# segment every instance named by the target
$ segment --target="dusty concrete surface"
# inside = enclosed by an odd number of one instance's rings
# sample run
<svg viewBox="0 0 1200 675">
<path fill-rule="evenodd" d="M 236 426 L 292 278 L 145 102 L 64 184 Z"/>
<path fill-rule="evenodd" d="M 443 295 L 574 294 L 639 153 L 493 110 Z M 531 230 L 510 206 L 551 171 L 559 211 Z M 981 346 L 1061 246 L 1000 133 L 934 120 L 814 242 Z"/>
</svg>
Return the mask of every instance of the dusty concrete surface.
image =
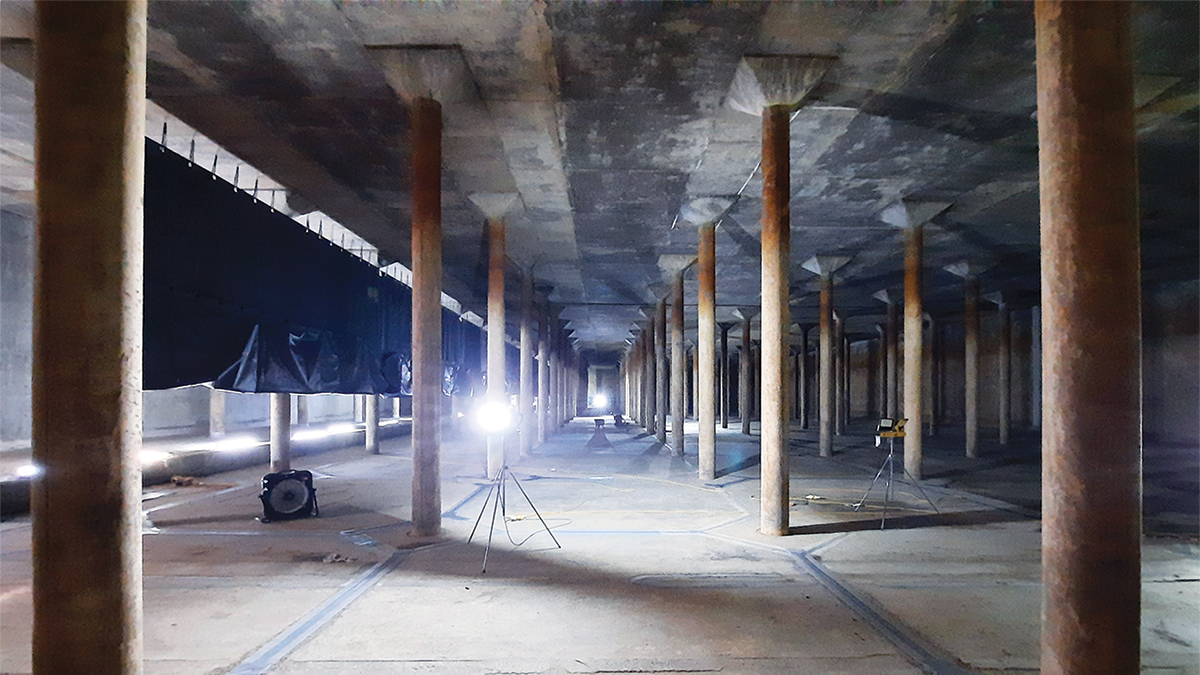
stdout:
<svg viewBox="0 0 1200 675">
<path fill-rule="evenodd" d="M 264 466 L 209 476 L 199 486 L 146 488 L 145 500 L 146 672 L 150 675 L 266 672 L 296 674 L 689 672 L 764 673 L 1017 673 L 1037 671 L 1040 588 L 1036 439 L 1018 433 L 1006 452 L 984 443 L 979 461 L 961 458 L 962 435 L 925 439 L 926 491 L 941 513 L 936 515 L 912 487 L 898 482 L 885 530 L 879 530 L 881 485 L 857 514 L 853 509 L 886 456 L 855 423 L 831 460 L 818 457 L 816 432 L 793 431 L 790 462 L 792 536 L 768 537 L 757 534 L 758 493 L 757 438 L 722 429 L 717 436 L 718 479 L 697 481 L 695 455 L 678 458 L 640 431 L 612 429 L 596 439 L 590 418 L 571 423 L 512 470 L 563 547 L 556 549 L 511 481 L 507 484 L 508 535 L 498 516 L 486 574 L 480 573 L 491 506 L 472 544 L 465 543 L 487 493 L 484 444 L 476 440 L 446 441 L 443 456 L 443 537 L 422 540 L 408 536 L 412 462 L 407 438 L 385 439 L 377 457 L 352 448 L 302 458 L 296 466 L 316 470 L 321 517 L 262 525 L 256 494 Z M 1200 550 L 1186 523 L 1195 496 L 1175 491 L 1176 511 L 1148 512 L 1147 532 L 1190 532 L 1146 538 L 1143 547 L 1143 673 L 1200 673 Z M 20 518 L 0 525 L 0 672 L 29 673 L 29 522 Z M 1164 488 L 1147 485 L 1165 503 Z"/>
</svg>

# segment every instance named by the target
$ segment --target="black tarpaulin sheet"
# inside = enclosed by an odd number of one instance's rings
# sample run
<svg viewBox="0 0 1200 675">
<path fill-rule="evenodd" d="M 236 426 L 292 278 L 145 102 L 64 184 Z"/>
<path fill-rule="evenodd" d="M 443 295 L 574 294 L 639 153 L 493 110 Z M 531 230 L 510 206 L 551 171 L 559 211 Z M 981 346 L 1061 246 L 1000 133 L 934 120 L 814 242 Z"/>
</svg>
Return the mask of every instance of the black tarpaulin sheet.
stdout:
<svg viewBox="0 0 1200 675">
<path fill-rule="evenodd" d="M 145 249 L 144 388 L 161 389 L 211 381 L 219 388 L 245 392 L 338 393 L 404 393 L 410 350 L 411 289 L 278 212 L 154 142 L 146 140 Z M 457 314 L 443 311 L 444 352 L 451 366 L 462 368 L 453 358 L 460 353 L 464 330 Z"/>
</svg>

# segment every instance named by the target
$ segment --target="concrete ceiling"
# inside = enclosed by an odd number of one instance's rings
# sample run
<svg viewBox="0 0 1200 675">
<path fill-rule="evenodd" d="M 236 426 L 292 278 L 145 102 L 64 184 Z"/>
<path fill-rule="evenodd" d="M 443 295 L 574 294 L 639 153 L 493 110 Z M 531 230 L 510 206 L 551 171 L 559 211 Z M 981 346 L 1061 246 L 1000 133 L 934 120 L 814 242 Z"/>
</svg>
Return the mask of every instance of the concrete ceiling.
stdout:
<svg viewBox="0 0 1200 675">
<path fill-rule="evenodd" d="M 961 307 L 961 281 L 943 267 L 965 259 L 988 267 L 981 277 L 984 291 L 1035 291 L 1039 257 L 1036 103 L 1032 6 L 1026 3 L 613 3 L 521 2 L 367 3 L 331 2 L 151 2 L 147 91 L 152 101 L 374 244 L 383 258 L 407 262 L 409 255 L 409 151 L 407 110 L 397 92 L 392 53 L 406 47 L 449 46 L 467 76 L 458 95 L 445 102 L 443 213 L 446 289 L 468 308 L 484 314 L 486 247 L 483 216 L 468 198 L 472 193 L 516 191 L 521 196 L 509 220 L 508 250 L 515 269 L 532 269 L 582 349 L 612 356 L 664 289 L 659 256 L 695 253 L 697 231 L 677 218 L 682 205 L 699 196 L 743 194 L 717 231 L 718 320 L 732 320 L 732 308 L 759 304 L 760 120 L 728 106 L 730 83 L 743 54 L 828 54 L 838 59 L 795 116 L 791 126 L 792 310 L 798 324 L 816 319 L 816 277 L 800 265 L 814 254 L 851 256 L 837 276 L 835 303 L 853 331 L 868 332 L 884 310 L 874 292 L 902 287 L 902 233 L 881 221 L 882 210 L 904 196 L 952 203 L 926 230 L 926 306 L 933 315 L 954 314 Z M 1134 7 L 1145 283 L 1197 278 L 1200 243 L 1197 107 L 1199 4 L 1151 2 Z M 28 4 L 5 0 L 4 120 L 33 93 L 12 76 Z M 31 192 L 28 180 L 4 188 L 6 205 Z M 695 305 L 695 274 L 690 273 L 685 296 Z"/>
</svg>

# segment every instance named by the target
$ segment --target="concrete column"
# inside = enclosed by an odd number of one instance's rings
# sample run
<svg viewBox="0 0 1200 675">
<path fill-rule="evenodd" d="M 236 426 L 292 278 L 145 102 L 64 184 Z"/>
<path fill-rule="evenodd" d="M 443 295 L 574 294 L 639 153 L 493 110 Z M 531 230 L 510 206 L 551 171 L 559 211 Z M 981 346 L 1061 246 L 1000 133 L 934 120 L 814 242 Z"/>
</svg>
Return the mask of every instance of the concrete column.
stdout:
<svg viewBox="0 0 1200 675">
<path fill-rule="evenodd" d="M 666 425 L 667 409 L 669 402 L 669 373 L 667 359 L 666 335 L 667 313 L 666 297 L 659 300 L 657 307 L 657 317 L 655 323 L 654 348 L 655 368 L 656 377 L 655 382 L 655 427 L 656 437 L 660 443 L 666 443 Z"/>
<path fill-rule="evenodd" d="M 942 408 L 942 366 L 941 362 L 942 354 L 942 323 L 929 316 L 930 336 L 929 345 L 930 359 L 930 410 L 929 433 L 932 437 L 937 435 Z"/>
<path fill-rule="evenodd" d="M 655 402 L 658 391 L 658 375 L 655 367 L 657 362 L 654 356 L 654 335 L 656 331 L 654 327 L 655 318 L 658 317 L 658 312 L 650 312 L 650 317 L 642 336 L 642 423 L 648 435 L 656 435 L 655 427 L 656 417 L 655 411 L 658 407 Z"/>
<path fill-rule="evenodd" d="M 700 399 L 699 394 L 699 359 L 698 348 L 693 347 L 690 351 L 691 363 L 691 375 L 689 391 L 691 395 L 690 400 L 690 417 L 697 420 L 699 417 Z"/>
<path fill-rule="evenodd" d="M 644 338 L 645 359 L 644 406 L 645 428 L 649 434 L 657 436 L 657 361 L 655 347 L 657 312 L 653 311 L 649 319 Z"/>
<path fill-rule="evenodd" d="M 302 394 L 293 394 L 293 401 L 296 412 L 295 418 L 297 426 L 305 426 L 309 424 L 309 413 L 308 398 Z"/>
<path fill-rule="evenodd" d="M 822 275 L 820 280 L 819 367 L 819 452 L 821 457 L 832 457 L 832 441 L 834 418 L 833 402 L 834 388 L 834 344 L 832 280 L 828 275 Z"/>
<path fill-rule="evenodd" d="M 753 363 L 751 351 L 752 347 L 750 318 L 753 316 L 754 310 L 744 309 L 742 313 L 742 343 L 739 366 L 739 413 L 743 435 L 751 435 L 752 404 L 751 400 L 753 395 L 752 378 Z"/>
<path fill-rule="evenodd" d="M 979 376 L 978 342 L 980 321 L 978 308 L 979 284 L 977 277 L 969 276 L 965 278 L 964 299 L 964 378 L 965 453 L 968 458 L 978 458 L 978 426 Z"/>
<path fill-rule="evenodd" d="M 519 404 L 520 433 L 518 450 L 521 457 L 529 455 L 535 437 L 534 400 L 534 332 L 535 327 L 533 312 L 533 276 L 531 271 L 525 271 L 522 281 L 520 339 L 520 381 Z"/>
<path fill-rule="evenodd" d="M 999 445 L 1008 445 L 1010 441 L 1011 417 L 1011 337 L 1012 333 L 1011 316 L 1007 303 L 1001 301 L 998 305 L 1000 318 L 1000 337 L 998 349 L 998 389 Z"/>
<path fill-rule="evenodd" d="M 216 389 L 210 389 L 209 398 L 209 433 L 210 437 L 220 437 L 225 435 L 226 431 L 226 392 Z"/>
<path fill-rule="evenodd" d="M 922 295 L 923 273 L 923 225 L 910 224 L 905 230 L 905 282 L 904 323 L 904 416 L 912 422 L 907 426 L 904 441 L 904 455 L 905 471 L 915 480 L 921 479 L 923 422 L 922 412 L 923 338 Z"/>
<path fill-rule="evenodd" d="M 1045 309 L 1042 342 L 1048 367 L 1043 374 L 1042 648 L 1041 669 L 1046 675 L 1138 673 L 1140 668 L 1142 343 L 1141 330 L 1140 243 L 1130 15 L 1136 8 L 1126 3 L 1041 2 L 1035 5 L 1041 205 L 1041 306 Z"/>
<path fill-rule="evenodd" d="M 506 368 L 506 356 L 505 274 L 506 259 L 505 255 L 506 229 L 503 214 L 504 209 L 497 209 L 495 204 L 488 203 L 485 212 L 488 216 L 489 265 L 488 283 L 487 336 L 487 401 L 493 405 L 508 406 L 508 400 L 505 390 Z M 487 434 L 487 476 L 493 480 L 506 464 L 504 449 L 505 433 Z M 475 201 L 479 196 L 472 196 Z"/>
<path fill-rule="evenodd" d="M 728 334 L 733 324 L 720 324 L 721 336 L 720 359 L 720 420 L 722 428 L 728 428 L 729 424 L 731 401 L 731 379 L 729 355 L 729 345 Z"/>
<path fill-rule="evenodd" d="M 834 402 L 834 433 L 838 436 L 843 435 L 845 427 L 845 380 L 844 376 L 845 360 L 844 337 L 844 322 L 837 312 L 834 313 L 833 373 L 834 381 L 833 390 L 835 395 Z"/>
<path fill-rule="evenodd" d="M 842 391 L 842 406 L 843 410 L 842 421 L 842 429 L 843 435 L 846 431 L 850 420 L 851 384 L 851 362 L 850 358 L 851 344 L 850 338 L 844 334 L 845 328 L 843 321 L 842 328 L 843 333 L 842 340 L 842 359 L 841 363 Z"/>
<path fill-rule="evenodd" d="M 379 396 L 375 394 L 369 394 L 364 396 L 365 438 L 365 449 L 368 454 L 379 454 L 379 439 L 378 435 L 380 414 L 379 411 Z"/>
<path fill-rule="evenodd" d="M 905 199 L 884 209 L 882 216 L 884 222 L 903 229 L 905 236 L 904 355 L 904 418 L 909 419 L 904 444 L 905 469 L 915 481 L 921 478 L 922 437 L 924 432 L 922 411 L 923 397 L 923 357 L 924 351 L 922 297 L 923 271 L 923 225 L 948 208 L 949 203 Z"/>
<path fill-rule="evenodd" d="M 32 485 L 32 662 L 35 675 L 66 673 L 133 674 L 142 672 L 142 546 L 141 481 L 144 119 L 145 113 L 146 1 L 100 3 L 39 3 L 36 8 L 36 179 L 37 225 L 33 320 L 32 411 L 33 463 L 42 470 Z"/>
<path fill-rule="evenodd" d="M 286 393 L 270 393 L 270 472 L 280 472 L 290 470 L 291 466 L 290 457 L 291 414 L 291 395 Z"/>
<path fill-rule="evenodd" d="M 687 361 L 684 349 L 684 303 L 683 272 L 676 273 L 672 286 L 671 331 L 671 347 L 672 351 L 671 368 L 671 393 L 670 398 L 672 421 L 671 447 L 675 455 L 680 457 L 684 456 L 684 422 L 685 402 L 687 398 L 685 376 Z"/>
<path fill-rule="evenodd" d="M 536 416 L 537 428 L 537 440 L 539 444 L 546 441 L 548 425 L 549 385 L 550 366 L 549 361 L 549 319 L 548 312 L 542 312 L 538 333 L 537 396 Z M 629 375 L 628 365 L 626 369 L 627 380 Z"/>
<path fill-rule="evenodd" d="M 798 374 L 799 386 L 799 414 L 800 428 L 807 430 L 809 426 L 809 374 L 808 361 L 809 327 L 801 327 L 801 338 L 800 353 L 798 357 L 799 370 Z"/>
<path fill-rule="evenodd" d="M 1033 306 L 1031 310 L 1031 322 L 1030 326 L 1031 336 L 1030 365 L 1031 369 L 1030 382 L 1030 426 L 1035 429 L 1042 427 L 1042 355 L 1041 332 L 1041 306 Z"/>
<path fill-rule="evenodd" d="M 791 323 L 789 308 L 790 231 L 789 107 L 777 105 L 764 110 L 762 118 L 763 139 L 762 144 L 763 207 L 761 240 L 762 264 L 761 375 L 757 382 L 761 395 L 761 507 L 760 530 L 763 534 L 787 535 L 789 524 L 788 412 L 785 407 L 784 389 L 787 385 L 785 363 L 788 353 L 789 328 Z"/>
<path fill-rule="evenodd" d="M 413 269 L 412 346 L 413 358 L 412 391 L 413 417 L 412 421 L 413 475 L 412 517 L 415 535 L 430 536 L 439 533 L 441 518 L 440 472 L 440 436 L 442 399 L 441 306 L 442 267 L 441 254 L 441 147 L 442 125 L 441 105 L 433 99 L 419 98 L 410 105 L 410 116 L 413 171 L 412 180 L 412 259 Z"/>
<path fill-rule="evenodd" d="M 400 419 L 402 415 L 401 404 L 402 399 L 398 395 L 392 399 L 392 408 L 393 418 Z"/>
<path fill-rule="evenodd" d="M 887 416 L 894 419 L 900 417 L 899 400 L 899 339 L 897 309 L 895 301 L 889 300 L 886 304 L 887 352 L 886 366 L 887 376 Z"/>
<path fill-rule="evenodd" d="M 761 420 L 762 382 L 762 363 L 761 344 L 753 344 L 751 352 L 752 366 L 751 374 L 752 382 L 752 392 L 751 401 L 753 413 L 752 419 L 757 420 Z"/>
</svg>

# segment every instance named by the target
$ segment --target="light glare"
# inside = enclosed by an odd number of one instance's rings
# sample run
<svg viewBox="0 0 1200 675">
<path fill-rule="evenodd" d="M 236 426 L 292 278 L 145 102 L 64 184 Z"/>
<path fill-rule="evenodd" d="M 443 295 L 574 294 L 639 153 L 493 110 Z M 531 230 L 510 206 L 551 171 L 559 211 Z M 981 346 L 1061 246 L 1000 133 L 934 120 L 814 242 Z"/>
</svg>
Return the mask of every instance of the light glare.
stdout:
<svg viewBox="0 0 1200 675">
<path fill-rule="evenodd" d="M 509 407 L 500 402 L 488 401 L 479 407 L 476 414 L 476 423 L 480 430 L 488 434 L 499 434 L 504 432 L 512 425 L 512 413 Z"/>
</svg>

